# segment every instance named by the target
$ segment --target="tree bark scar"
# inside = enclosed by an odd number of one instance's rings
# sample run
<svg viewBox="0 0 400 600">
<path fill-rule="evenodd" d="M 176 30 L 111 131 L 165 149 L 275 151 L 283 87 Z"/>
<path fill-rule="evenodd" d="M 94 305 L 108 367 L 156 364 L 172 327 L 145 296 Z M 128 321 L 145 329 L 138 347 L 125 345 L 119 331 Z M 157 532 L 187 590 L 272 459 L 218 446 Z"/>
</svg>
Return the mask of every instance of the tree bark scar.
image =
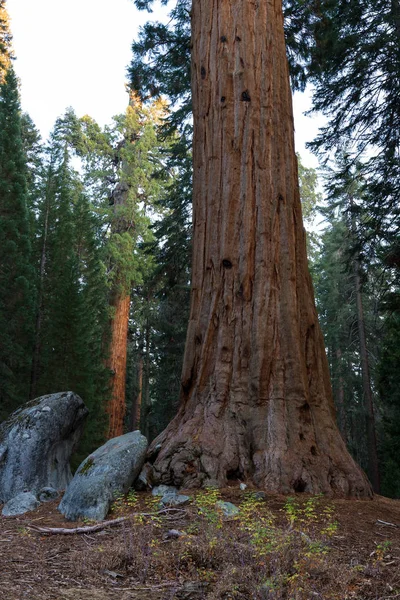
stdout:
<svg viewBox="0 0 400 600">
<path fill-rule="evenodd" d="M 228 259 L 223 259 L 222 262 L 222 266 L 226 269 L 231 269 L 233 265 L 232 266 L 232 262 Z"/>
<path fill-rule="evenodd" d="M 250 102 L 251 100 L 248 90 L 244 90 L 246 91 L 243 91 L 241 96 L 241 100 L 245 102 Z"/>
<path fill-rule="evenodd" d="M 206 70 L 204 66 L 202 66 L 201 69 L 201 77 L 203 81 L 206 77 Z"/>
</svg>

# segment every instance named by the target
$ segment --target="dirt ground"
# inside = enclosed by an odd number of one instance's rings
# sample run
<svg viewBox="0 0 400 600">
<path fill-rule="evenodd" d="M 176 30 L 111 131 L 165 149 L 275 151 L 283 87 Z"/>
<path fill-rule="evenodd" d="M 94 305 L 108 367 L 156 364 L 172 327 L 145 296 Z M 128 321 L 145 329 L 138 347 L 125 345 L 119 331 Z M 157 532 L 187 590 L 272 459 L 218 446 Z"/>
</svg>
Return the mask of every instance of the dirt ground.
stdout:
<svg viewBox="0 0 400 600">
<path fill-rule="evenodd" d="M 0 600 L 145 600 L 223 598 L 227 600 L 269 598 L 308 599 L 349 598 L 383 600 L 387 598 L 400 598 L 400 501 L 377 496 L 373 501 L 345 500 L 321 500 L 317 510 L 323 511 L 326 502 L 333 508 L 338 525 L 329 542 L 329 565 L 314 575 L 316 582 L 315 591 L 293 591 L 294 587 L 284 593 L 276 588 L 251 595 L 236 584 L 231 589 L 214 596 L 209 596 L 215 581 L 215 572 L 223 573 L 226 556 L 216 557 L 216 562 L 204 561 L 205 568 L 194 558 L 193 547 L 202 543 L 192 534 L 191 558 L 183 560 L 189 554 L 180 539 L 169 539 L 167 533 L 171 528 L 196 532 L 197 509 L 191 504 L 185 507 L 185 511 L 167 521 L 162 518 L 156 523 L 125 521 L 120 525 L 93 533 L 70 535 L 45 535 L 29 527 L 74 527 L 85 524 L 67 522 L 57 510 L 58 501 L 41 505 L 36 511 L 17 517 L 0 517 Z M 150 494 L 140 493 L 134 507 L 124 503 L 110 517 L 148 510 Z M 278 496 L 267 496 L 264 502 L 268 510 L 277 520 L 281 520 L 286 498 Z M 240 505 L 242 492 L 237 489 L 222 490 L 222 498 Z M 225 535 L 227 540 L 236 525 L 228 522 Z M 314 576 L 308 563 L 306 576 L 310 579 Z M 234 543 L 243 546 L 242 538 L 238 535 Z M 299 503 L 306 502 L 305 496 L 299 494 Z M 248 567 L 243 560 L 243 578 Z M 142 562 L 145 556 L 151 557 L 148 562 Z M 322 588 L 321 577 L 327 580 Z"/>
</svg>

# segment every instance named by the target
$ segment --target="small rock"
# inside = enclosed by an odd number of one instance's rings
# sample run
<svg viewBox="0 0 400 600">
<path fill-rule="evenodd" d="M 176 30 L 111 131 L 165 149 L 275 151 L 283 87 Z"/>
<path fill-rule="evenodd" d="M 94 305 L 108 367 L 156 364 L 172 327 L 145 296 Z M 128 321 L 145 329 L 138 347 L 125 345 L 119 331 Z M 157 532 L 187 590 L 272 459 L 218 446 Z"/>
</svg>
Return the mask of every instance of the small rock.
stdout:
<svg viewBox="0 0 400 600">
<path fill-rule="evenodd" d="M 172 506 L 170 507 L 177 506 L 186 504 L 190 501 L 190 497 L 185 495 L 167 494 L 165 494 L 162 498 L 160 503 L 164 506 Z"/>
<path fill-rule="evenodd" d="M 51 412 L 51 408 L 48 406 L 44 406 L 41 410 L 41 412 Z"/>
<path fill-rule="evenodd" d="M 35 495 L 31 492 L 21 492 L 21 493 L 9 500 L 4 506 L 2 512 L 2 516 L 14 516 L 23 514 L 27 512 L 35 510 L 40 504 Z"/>
<path fill-rule="evenodd" d="M 247 485 L 244 483 L 240 483 L 240 487 L 239 485 L 241 491 L 243 491 L 247 489 Z"/>
<path fill-rule="evenodd" d="M 125 576 L 113 571 L 111 571 L 106 569 L 102 572 L 105 574 L 113 578 L 114 579 L 118 578 L 122 578 Z"/>
<path fill-rule="evenodd" d="M 59 493 L 55 488 L 49 487 L 43 487 L 39 492 L 38 497 L 40 502 L 49 502 L 59 497 Z"/>
<path fill-rule="evenodd" d="M 206 597 L 206 593 L 210 585 L 208 582 L 185 582 L 181 589 L 177 590 L 175 595 L 177 599 L 182 600 L 202 600 Z"/>
<path fill-rule="evenodd" d="M 181 537 L 187 536 L 186 532 L 174 529 L 172 529 L 170 530 L 163 535 L 164 539 L 177 539 Z"/>
<path fill-rule="evenodd" d="M 161 485 L 154 487 L 152 490 L 152 495 L 155 496 L 177 495 L 178 495 L 178 491 L 176 487 L 165 485 Z"/>
<path fill-rule="evenodd" d="M 237 507 L 233 504 L 229 502 L 219 501 L 216 502 L 216 507 L 220 509 L 226 517 L 233 517 L 239 514 L 239 508 Z"/>
<path fill-rule="evenodd" d="M 258 491 L 253 494 L 253 497 L 258 500 L 265 500 L 267 499 L 267 495 L 266 492 L 262 491 Z"/>
</svg>

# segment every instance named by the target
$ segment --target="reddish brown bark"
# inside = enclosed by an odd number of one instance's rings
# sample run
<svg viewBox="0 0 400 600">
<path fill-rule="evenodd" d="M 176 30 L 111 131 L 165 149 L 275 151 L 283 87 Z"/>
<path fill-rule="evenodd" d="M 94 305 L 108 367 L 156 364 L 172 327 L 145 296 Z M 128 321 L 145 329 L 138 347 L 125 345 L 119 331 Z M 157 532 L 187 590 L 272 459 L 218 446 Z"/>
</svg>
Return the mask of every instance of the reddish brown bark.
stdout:
<svg viewBox="0 0 400 600">
<path fill-rule="evenodd" d="M 194 487 L 212 482 L 223 485 L 230 478 L 252 479 L 256 485 L 275 492 L 305 491 L 370 496 L 370 484 L 348 453 L 336 425 L 327 361 L 314 303 L 312 286 L 307 265 L 305 236 L 302 221 L 294 143 L 292 107 L 284 39 L 281 0 L 194 0 L 192 8 L 192 81 L 194 124 L 194 229 L 191 309 L 183 369 L 181 406 L 177 416 L 151 447 L 151 456 L 155 456 L 154 473 L 156 480 Z"/>
<path fill-rule="evenodd" d="M 107 411 L 109 418 L 109 423 L 107 435 L 108 439 L 122 435 L 124 432 L 124 419 L 126 410 L 125 397 L 126 372 L 127 354 L 127 342 L 130 302 L 130 296 L 125 294 L 115 294 L 110 306 L 114 309 L 114 316 L 111 323 L 111 334 L 110 353 L 108 361 L 108 366 L 112 372 L 111 391 L 111 397 L 107 407 Z"/>
</svg>

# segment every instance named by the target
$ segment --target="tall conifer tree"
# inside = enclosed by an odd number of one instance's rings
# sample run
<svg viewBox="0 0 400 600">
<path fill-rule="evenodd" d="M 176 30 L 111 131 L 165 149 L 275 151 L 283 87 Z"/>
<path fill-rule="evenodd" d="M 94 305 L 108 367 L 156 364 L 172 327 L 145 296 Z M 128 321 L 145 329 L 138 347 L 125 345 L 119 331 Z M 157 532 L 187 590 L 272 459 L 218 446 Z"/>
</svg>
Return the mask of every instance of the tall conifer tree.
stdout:
<svg viewBox="0 0 400 600">
<path fill-rule="evenodd" d="M 28 212 L 27 207 L 27 178 L 26 159 L 23 146 L 21 122 L 21 112 L 17 79 L 12 67 L 10 67 L 0 88 L 0 332 L 0 404 L 3 416 L 28 398 L 28 384 L 31 355 L 33 308 L 35 294 L 31 263 L 31 249 Z"/>
<path fill-rule="evenodd" d="M 261 486 L 274 491 L 318 491 L 370 495 L 370 486 L 347 452 L 336 428 L 327 364 L 313 300 L 312 286 L 308 273 L 294 150 L 292 111 L 280 0 L 245 3 L 239 0 L 224 0 L 214 9 L 203 0 L 196 0 L 192 7 L 192 93 L 194 120 L 193 171 L 194 234 L 191 307 L 182 374 L 181 403 L 178 415 L 153 443 L 155 479 L 196 487 L 210 481 L 224 484 L 228 478 L 248 477 Z"/>
<path fill-rule="evenodd" d="M 9 17 L 6 6 L 6 0 L 0 0 L 0 84 L 4 82 L 5 76 L 11 64 L 11 61 L 14 56 L 12 46 L 12 37 L 10 29 Z"/>
</svg>

